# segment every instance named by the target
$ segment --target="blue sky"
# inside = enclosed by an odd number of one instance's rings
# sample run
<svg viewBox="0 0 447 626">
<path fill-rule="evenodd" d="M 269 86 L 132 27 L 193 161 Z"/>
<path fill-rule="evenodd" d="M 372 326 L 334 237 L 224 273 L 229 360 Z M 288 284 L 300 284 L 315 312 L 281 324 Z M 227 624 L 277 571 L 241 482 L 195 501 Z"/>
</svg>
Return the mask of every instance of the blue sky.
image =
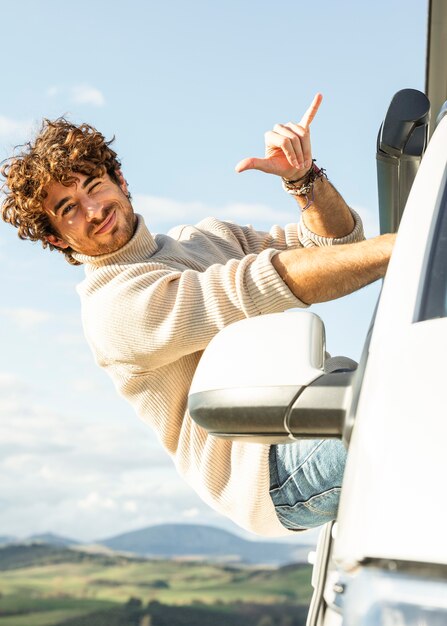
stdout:
<svg viewBox="0 0 447 626">
<path fill-rule="evenodd" d="M 102 0 L 61 3 L 51 0 L 26 0 L 2 5 L 2 99 L 0 105 L 0 158 L 10 156 L 13 145 L 28 140 L 43 119 L 65 115 L 76 122 L 88 121 L 109 137 L 113 135 L 136 206 L 153 232 L 164 232 L 177 223 L 195 222 L 208 215 L 265 228 L 297 220 L 297 208 L 275 178 L 258 172 L 234 173 L 234 165 L 243 157 L 263 154 L 263 134 L 276 123 L 299 119 L 318 90 L 325 98 L 312 126 L 313 154 L 350 205 L 363 215 L 368 237 L 378 233 L 375 159 L 375 143 L 379 126 L 393 93 L 405 87 L 424 89 L 427 8 L 425 0 L 377 0 L 373 3 L 323 0 L 313 5 L 300 0 L 210 2 L 202 0 L 128 1 Z M 75 285 L 82 279 L 83 269 L 70 267 L 57 252 L 42 251 L 40 245 L 19 241 L 12 227 L 0 223 L 0 271 L 3 295 L 0 304 L 0 472 L 1 534 L 23 535 L 50 530 L 87 541 L 165 521 L 209 523 L 237 531 L 236 527 L 207 508 L 179 479 L 151 433 L 116 394 L 107 376 L 96 367 L 82 334 Z M 373 286 L 348 298 L 313 308 L 325 321 L 329 351 L 358 358 L 379 287 Z"/>
</svg>

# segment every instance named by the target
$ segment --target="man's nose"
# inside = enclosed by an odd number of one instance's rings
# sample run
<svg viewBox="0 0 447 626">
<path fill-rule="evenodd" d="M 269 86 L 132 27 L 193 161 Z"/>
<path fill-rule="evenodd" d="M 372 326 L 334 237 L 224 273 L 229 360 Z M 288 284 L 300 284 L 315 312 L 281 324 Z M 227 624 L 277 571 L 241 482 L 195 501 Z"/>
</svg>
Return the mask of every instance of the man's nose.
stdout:
<svg viewBox="0 0 447 626">
<path fill-rule="evenodd" d="M 94 201 L 90 198 L 84 203 L 84 209 L 85 217 L 87 221 L 91 221 L 96 219 L 102 215 L 102 205 L 100 202 Z"/>
</svg>

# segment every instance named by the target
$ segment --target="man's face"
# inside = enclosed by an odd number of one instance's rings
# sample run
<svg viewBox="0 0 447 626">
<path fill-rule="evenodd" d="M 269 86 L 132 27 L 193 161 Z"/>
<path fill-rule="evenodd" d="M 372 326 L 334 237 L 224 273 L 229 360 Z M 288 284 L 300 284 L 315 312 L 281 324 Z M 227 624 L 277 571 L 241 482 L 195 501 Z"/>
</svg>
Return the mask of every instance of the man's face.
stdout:
<svg viewBox="0 0 447 626">
<path fill-rule="evenodd" d="M 118 184 L 113 181 L 108 174 L 98 178 L 74 172 L 76 183 L 68 187 L 54 181 L 46 189 L 47 195 L 43 207 L 57 235 L 51 235 L 47 237 L 48 242 L 62 249 L 69 247 L 82 254 L 93 256 L 114 252 L 126 244 L 133 235 L 136 225 L 136 217 L 127 195 L 127 186 L 120 172 L 117 174 Z"/>
</svg>

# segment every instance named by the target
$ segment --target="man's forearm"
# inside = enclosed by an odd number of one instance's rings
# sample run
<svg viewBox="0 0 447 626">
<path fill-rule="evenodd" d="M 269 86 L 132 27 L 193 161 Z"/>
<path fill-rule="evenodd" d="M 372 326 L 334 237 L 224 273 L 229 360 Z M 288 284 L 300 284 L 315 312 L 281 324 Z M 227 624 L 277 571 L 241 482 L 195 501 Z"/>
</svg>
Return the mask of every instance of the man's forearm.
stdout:
<svg viewBox="0 0 447 626">
<path fill-rule="evenodd" d="M 329 181 L 324 176 L 315 180 L 313 187 L 313 201 L 308 208 L 303 211 L 303 220 L 306 227 L 311 231 L 320 236 L 327 237 L 341 238 L 351 233 L 354 227 L 354 219 L 348 206 L 342 197 Z M 295 196 L 300 207 L 304 208 L 308 202 L 308 196 Z M 312 200 L 312 191 L 310 197 Z"/>
<path fill-rule="evenodd" d="M 384 235 L 357 243 L 337 246 L 289 249 L 278 253 L 272 259 L 272 264 L 294 295 L 304 303 L 311 304 L 332 300 L 349 294 L 384 276 L 388 265 L 395 239 L 395 235 Z"/>
</svg>

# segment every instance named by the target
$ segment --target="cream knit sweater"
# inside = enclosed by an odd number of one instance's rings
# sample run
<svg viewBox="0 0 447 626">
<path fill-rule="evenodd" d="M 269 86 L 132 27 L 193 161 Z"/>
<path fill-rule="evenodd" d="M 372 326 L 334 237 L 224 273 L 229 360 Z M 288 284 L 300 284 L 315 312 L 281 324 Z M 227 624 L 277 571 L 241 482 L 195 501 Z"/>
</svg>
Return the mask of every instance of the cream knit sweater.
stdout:
<svg viewBox="0 0 447 626">
<path fill-rule="evenodd" d="M 286 226 L 284 230 L 276 226 L 266 233 L 209 218 L 194 226 L 180 226 L 165 235 L 152 236 L 140 215 L 135 235 L 125 246 L 114 253 L 93 257 L 77 254 L 76 258 L 85 264 L 86 278 L 77 288 L 81 298 L 84 331 L 98 365 L 106 369 L 117 389 L 132 405 L 142 420 L 152 427 L 182 476 L 209 505 L 244 528 L 267 537 L 289 533 L 279 522 L 269 495 L 268 445 L 228 441 L 213 437 L 192 421 L 187 411 L 187 397 L 191 382 L 202 352 L 214 335 L 227 325 L 240 319 L 305 306 L 293 295 L 272 266 L 271 258 L 278 250 L 294 247 L 353 242 L 364 238 L 360 219 L 354 214 L 356 224 L 353 232 L 345 238 L 337 240 L 321 238 L 308 231 L 303 224 Z"/>
</svg>

